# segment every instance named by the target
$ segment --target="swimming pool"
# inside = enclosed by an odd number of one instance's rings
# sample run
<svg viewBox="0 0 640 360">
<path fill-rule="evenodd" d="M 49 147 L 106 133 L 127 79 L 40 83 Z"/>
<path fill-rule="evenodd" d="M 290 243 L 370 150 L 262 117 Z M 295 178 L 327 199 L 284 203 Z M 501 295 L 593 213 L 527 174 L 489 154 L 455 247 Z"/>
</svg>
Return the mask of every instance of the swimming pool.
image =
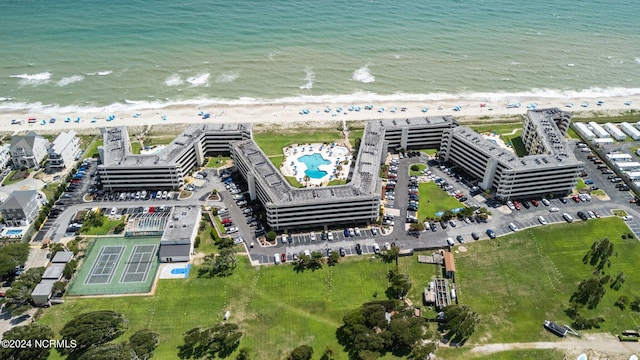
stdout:
<svg viewBox="0 0 640 360">
<path fill-rule="evenodd" d="M 5 233 L 5 235 L 11 236 L 14 235 L 18 235 L 22 234 L 23 230 L 21 229 L 10 229 L 12 230 L 7 230 Z"/>
<path fill-rule="evenodd" d="M 306 168 L 305 173 L 309 178 L 316 179 L 320 179 L 327 175 L 327 172 L 318 168 L 322 165 L 330 165 L 332 161 L 326 160 L 321 154 L 315 153 L 314 154 L 301 156 L 298 160 L 306 165 L 307 169 Z"/>
</svg>

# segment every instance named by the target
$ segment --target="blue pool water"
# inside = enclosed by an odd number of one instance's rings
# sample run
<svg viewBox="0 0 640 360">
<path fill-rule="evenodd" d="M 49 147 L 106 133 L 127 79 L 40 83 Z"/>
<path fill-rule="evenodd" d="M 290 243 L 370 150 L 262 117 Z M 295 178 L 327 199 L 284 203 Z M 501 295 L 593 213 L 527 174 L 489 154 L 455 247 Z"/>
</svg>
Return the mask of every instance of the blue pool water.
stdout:
<svg viewBox="0 0 640 360">
<path fill-rule="evenodd" d="M 7 230 L 5 234 L 8 235 L 19 235 L 24 231 L 20 229 L 16 230 Z"/>
<path fill-rule="evenodd" d="M 305 170 L 305 174 L 310 178 L 315 179 L 319 179 L 327 175 L 327 172 L 319 169 L 319 165 L 328 165 L 332 162 L 323 158 L 321 154 L 316 153 L 314 154 L 301 156 L 298 160 L 303 163 L 307 166 L 307 170 Z"/>
<path fill-rule="evenodd" d="M 192 264 L 187 264 L 187 267 L 183 268 L 176 268 L 171 270 L 171 274 L 177 275 L 181 274 L 184 275 L 185 278 L 188 278 L 189 273 L 191 265 Z"/>
</svg>

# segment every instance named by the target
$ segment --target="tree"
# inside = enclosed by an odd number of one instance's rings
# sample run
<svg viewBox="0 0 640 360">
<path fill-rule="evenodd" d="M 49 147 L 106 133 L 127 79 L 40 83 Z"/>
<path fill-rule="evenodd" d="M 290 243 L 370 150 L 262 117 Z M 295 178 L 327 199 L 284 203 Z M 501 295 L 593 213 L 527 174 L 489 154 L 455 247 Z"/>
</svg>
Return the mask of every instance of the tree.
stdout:
<svg viewBox="0 0 640 360">
<path fill-rule="evenodd" d="M 236 360 L 250 360 L 250 358 L 249 351 L 245 348 L 241 348 L 243 349 L 240 349 L 236 357 Z"/>
<path fill-rule="evenodd" d="M 149 359 L 153 356 L 153 352 L 159 343 L 159 334 L 149 329 L 141 329 L 130 336 L 129 345 L 134 352 L 140 360 L 144 360 Z"/>
<path fill-rule="evenodd" d="M 58 348 L 57 350 L 63 355 L 68 355 L 73 358 L 77 357 L 90 349 L 106 343 L 122 335 L 128 328 L 128 323 L 123 314 L 107 310 L 100 310 L 81 314 L 65 324 L 60 332 L 63 340 L 75 340 L 76 344 L 76 348 Z"/>
<path fill-rule="evenodd" d="M 64 293 L 67 283 L 62 281 L 56 281 L 53 286 L 52 294 L 55 296 L 60 296 Z"/>
<path fill-rule="evenodd" d="M 128 344 L 124 342 L 118 343 L 111 343 L 105 344 L 91 348 L 85 352 L 80 355 L 77 359 L 80 360 L 111 360 L 132 359 L 137 359 L 136 354 Z"/>
<path fill-rule="evenodd" d="M 73 259 L 66 263 L 63 271 L 63 275 L 67 280 L 71 279 L 77 267 L 78 262 L 74 259 Z"/>
<path fill-rule="evenodd" d="M 631 302 L 630 306 L 631 310 L 635 311 L 636 312 L 640 312 L 640 297 L 636 296 L 632 302 Z"/>
<path fill-rule="evenodd" d="M 318 251 L 315 251 L 311 253 L 311 257 L 308 266 L 309 269 L 314 270 L 322 268 L 323 262 L 323 257 L 322 253 Z"/>
<path fill-rule="evenodd" d="M 399 247 L 395 245 L 394 245 L 390 247 L 390 249 L 385 251 L 381 253 L 381 257 L 384 262 L 386 263 L 390 263 L 397 259 L 398 255 L 400 251 Z"/>
<path fill-rule="evenodd" d="M 335 356 L 334 352 L 331 348 L 327 347 L 322 354 L 320 358 L 320 360 L 335 360 Z"/>
<path fill-rule="evenodd" d="M 266 238 L 269 242 L 273 242 L 277 237 L 277 233 L 274 231 L 270 231 L 266 233 Z"/>
<path fill-rule="evenodd" d="M 118 223 L 114 228 L 114 232 L 115 234 L 119 234 L 122 233 L 126 225 L 125 223 Z"/>
<path fill-rule="evenodd" d="M 30 341 L 32 345 L 24 348 L 20 347 L 0 347 L 0 358 L 4 359 L 23 360 L 45 360 L 49 358 L 50 353 L 50 349 L 46 347 L 33 346 L 34 341 L 39 340 L 48 340 L 54 338 L 54 333 L 50 327 L 36 323 L 32 323 L 24 326 L 16 326 L 7 331 L 3 335 L 3 340 L 11 340 Z"/>
<path fill-rule="evenodd" d="M 422 360 L 429 359 L 431 354 L 438 348 L 435 342 L 430 342 L 426 344 L 417 344 L 412 348 L 410 353 L 407 358 L 409 360 Z"/>
<path fill-rule="evenodd" d="M 630 299 L 625 295 L 621 295 L 614 304 L 614 306 L 618 307 L 621 311 L 624 311 L 629 303 L 630 301 Z"/>
<path fill-rule="evenodd" d="M 619 273 L 618 273 L 615 279 L 611 282 L 610 287 L 611 288 L 617 291 L 618 290 L 619 290 L 626 280 L 626 274 L 625 276 L 624 272 L 621 272 Z"/>
<path fill-rule="evenodd" d="M 473 312 L 469 306 L 465 305 L 450 305 L 444 308 L 444 320 L 443 327 L 447 332 L 446 337 L 452 341 L 459 342 L 463 342 L 472 335 L 478 322 L 478 317 L 477 313 Z"/>
<path fill-rule="evenodd" d="M 409 227 L 409 231 L 414 232 L 421 232 L 425 230 L 425 227 L 423 222 L 419 222 L 417 223 L 411 223 Z"/>
<path fill-rule="evenodd" d="M 606 238 L 596 240 L 592 245 L 590 249 L 587 253 L 583 258 L 583 263 L 587 264 L 588 263 L 593 266 L 596 266 L 596 270 L 602 270 L 606 266 L 610 267 L 611 263 L 609 259 L 613 253 L 614 247 L 612 243 Z"/>
<path fill-rule="evenodd" d="M 16 267 L 26 262 L 28 257 L 29 251 L 29 245 L 26 243 L 12 243 L 4 246 L 0 248 L 0 277 L 3 277 L 11 275 Z"/>
<path fill-rule="evenodd" d="M 64 244 L 60 243 L 56 243 L 51 246 L 50 247 L 50 258 L 53 259 L 57 253 L 58 252 L 62 251 L 66 251 Z"/>
<path fill-rule="evenodd" d="M 396 268 L 388 272 L 388 278 L 390 285 L 387 289 L 385 293 L 389 299 L 401 299 L 405 297 L 411 287 L 411 283 L 409 279 L 408 275 L 400 273 L 397 267 Z"/>
<path fill-rule="evenodd" d="M 489 218 L 488 217 L 492 215 L 490 211 L 485 207 L 481 207 L 478 211 L 477 218 L 483 221 L 485 221 Z"/>
<path fill-rule="evenodd" d="M 199 327 L 188 330 L 184 335 L 184 345 L 179 346 L 179 351 L 178 355 L 180 359 L 190 359 L 211 358 L 218 356 L 223 358 L 228 356 L 236 349 L 243 334 L 239 329 L 238 324 L 228 323 L 219 323 L 212 327 L 208 328 L 204 327 Z"/>
<path fill-rule="evenodd" d="M 410 170 L 414 172 L 420 171 L 419 170 L 420 168 L 418 164 L 413 164 L 412 166 L 411 164 Z"/>
<path fill-rule="evenodd" d="M 297 272 L 302 272 L 306 269 L 310 267 L 309 266 L 311 259 L 310 257 L 303 253 L 302 253 L 298 255 L 298 259 L 294 264 L 294 270 Z"/>
<path fill-rule="evenodd" d="M 334 266 L 338 264 L 340 257 L 339 253 L 335 251 L 332 251 L 328 258 L 327 262 L 328 266 Z"/>
<path fill-rule="evenodd" d="M 580 304 L 585 305 L 590 309 L 594 309 L 598 304 L 601 299 L 605 294 L 605 290 L 603 285 L 609 281 L 607 277 L 599 279 L 595 277 L 587 280 L 584 280 L 579 284 L 576 292 L 571 296 L 570 301 Z M 607 280 L 603 282 L 604 279 L 607 279 Z"/>
<path fill-rule="evenodd" d="M 312 350 L 314 349 L 307 345 L 301 345 L 292 350 L 292 351 L 288 357 L 287 356 L 287 360 L 311 360 L 314 351 Z"/>
<path fill-rule="evenodd" d="M 36 286 L 40 281 L 44 272 L 44 267 L 27 269 L 19 278 L 14 281 L 10 289 L 5 294 L 5 310 L 13 316 L 17 316 L 22 314 L 31 308 L 31 293 Z"/>
<path fill-rule="evenodd" d="M 210 266 L 208 275 L 211 277 L 216 276 L 223 277 L 230 276 L 233 272 L 237 265 L 235 254 L 235 249 L 226 247 L 221 249 L 219 256 L 209 256 L 205 259 L 210 262 Z"/>
</svg>

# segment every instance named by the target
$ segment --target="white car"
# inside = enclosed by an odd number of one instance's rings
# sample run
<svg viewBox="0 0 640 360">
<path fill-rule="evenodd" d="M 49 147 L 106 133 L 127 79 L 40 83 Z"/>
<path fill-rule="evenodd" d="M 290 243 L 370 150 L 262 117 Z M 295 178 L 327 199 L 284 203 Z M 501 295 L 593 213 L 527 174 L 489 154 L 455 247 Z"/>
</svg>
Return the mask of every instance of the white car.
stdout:
<svg viewBox="0 0 640 360">
<path fill-rule="evenodd" d="M 282 234 L 281 237 L 281 242 L 284 244 L 288 243 L 288 235 L 286 234 Z"/>
<path fill-rule="evenodd" d="M 515 207 L 512 201 L 507 201 L 506 204 L 507 205 L 509 209 L 514 210 L 515 210 Z"/>
<path fill-rule="evenodd" d="M 550 205 L 550 201 L 548 199 L 544 198 L 541 200 L 542 202 L 545 206 L 549 206 Z"/>
<path fill-rule="evenodd" d="M 560 209 L 556 207 L 552 207 L 548 210 L 551 212 L 558 212 L 559 210 Z"/>
<path fill-rule="evenodd" d="M 361 236 L 361 232 L 359 228 L 360 227 L 355 227 L 354 230 L 356 236 Z"/>
<path fill-rule="evenodd" d="M 547 225 L 548 223 L 548 222 L 543 216 L 539 216 L 538 219 L 539 223 L 543 225 Z"/>
<path fill-rule="evenodd" d="M 391 250 L 391 246 L 390 243 L 386 242 L 384 244 L 384 249 L 388 251 Z"/>
<path fill-rule="evenodd" d="M 316 236 L 314 232 L 311 232 L 310 235 L 310 239 L 311 241 L 315 241 L 316 240 Z"/>
<path fill-rule="evenodd" d="M 509 226 L 510 229 L 515 232 L 516 231 L 520 230 L 519 229 L 514 223 L 510 223 Z"/>
<path fill-rule="evenodd" d="M 622 219 L 622 220 L 626 221 L 630 221 L 633 220 L 633 216 L 629 215 L 625 215 L 627 216 L 623 216 Z"/>
<path fill-rule="evenodd" d="M 226 232 L 229 234 L 235 233 L 238 232 L 238 227 L 234 226 L 227 228 Z"/>
<path fill-rule="evenodd" d="M 332 241 L 334 240 L 334 236 L 332 232 L 328 232 L 327 235 L 327 237 L 328 241 Z"/>
<path fill-rule="evenodd" d="M 374 236 L 379 234 L 378 233 L 378 232 L 377 228 L 371 228 L 371 231 Z"/>
</svg>

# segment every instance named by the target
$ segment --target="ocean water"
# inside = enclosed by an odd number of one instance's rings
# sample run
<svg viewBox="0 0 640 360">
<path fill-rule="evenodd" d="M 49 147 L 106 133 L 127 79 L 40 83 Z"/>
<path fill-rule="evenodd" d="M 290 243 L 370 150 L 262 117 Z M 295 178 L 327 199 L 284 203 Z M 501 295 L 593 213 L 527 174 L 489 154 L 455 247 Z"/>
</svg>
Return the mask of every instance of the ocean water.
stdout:
<svg viewBox="0 0 640 360">
<path fill-rule="evenodd" d="M 314 0 L 233 1 L 211 0 L 109 0 L 13 0 L 0 2 L 0 109 L 27 108 L 35 110 L 44 106 L 134 108 L 154 104 L 185 103 L 249 103 L 311 100 L 333 102 L 355 95 L 362 99 L 399 98 L 422 100 L 462 97 L 490 100 L 515 98 L 527 95 L 561 97 L 639 94 L 640 86 L 640 0 L 550 0 L 528 1 L 500 0 Z"/>
</svg>

